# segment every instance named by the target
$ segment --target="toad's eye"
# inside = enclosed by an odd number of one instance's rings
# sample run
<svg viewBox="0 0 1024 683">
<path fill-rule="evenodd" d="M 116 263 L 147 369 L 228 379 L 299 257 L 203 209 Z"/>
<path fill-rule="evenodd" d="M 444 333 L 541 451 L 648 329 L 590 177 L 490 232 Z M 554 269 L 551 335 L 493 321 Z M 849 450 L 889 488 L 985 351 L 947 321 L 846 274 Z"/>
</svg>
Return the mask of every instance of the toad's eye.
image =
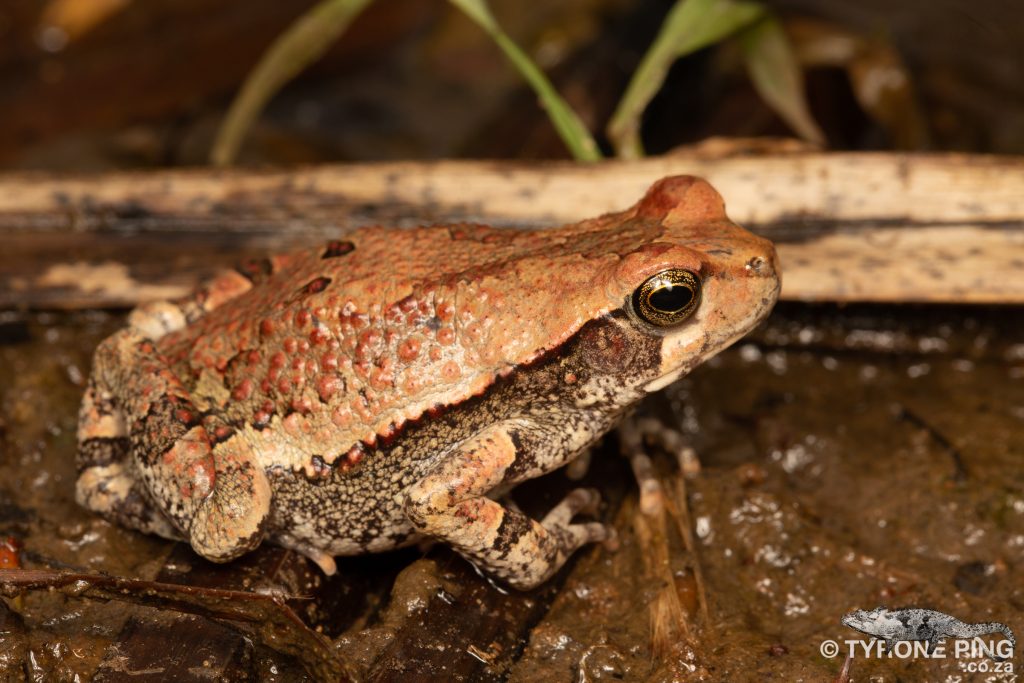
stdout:
<svg viewBox="0 0 1024 683">
<path fill-rule="evenodd" d="M 649 278 L 634 291 L 632 298 L 633 309 L 637 316 L 647 323 L 659 327 L 665 327 L 675 325 L 689 318 L 698 307 L 701 297 L 701 282 L 696 274 L 688 270 L 680 269 L 668 269 Z"/>
</svg>

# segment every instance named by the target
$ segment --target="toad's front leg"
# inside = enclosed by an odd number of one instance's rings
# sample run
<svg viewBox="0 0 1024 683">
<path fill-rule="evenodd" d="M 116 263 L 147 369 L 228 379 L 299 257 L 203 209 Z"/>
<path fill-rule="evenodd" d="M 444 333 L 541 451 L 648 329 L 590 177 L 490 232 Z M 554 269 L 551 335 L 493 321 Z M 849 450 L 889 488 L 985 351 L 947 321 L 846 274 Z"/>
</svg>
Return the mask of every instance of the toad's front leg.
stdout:
<svg viewBox="0 0 1024 683">
<path fill-rule="evenodd" d="M 437 464 L 430 473 L 405 492 L 404 511 L 419 532 L 445 541 L 488 573 L 517 588 L 525 590 L 537 586 L 556 572 L 574 551 L 584 544 L 609 539 L 612 533 L 605 525 L 595 522 L 574 524 L 570 521 L 579 511 L 593 512 L 600 499 L 594 490 L 578 489 L 572 492 L 539 523 L 519 512 L 509 509 L 486 497 L 487 493 L 504 482 L 506 473 L 517 457 L 516 445 L 506 426 L 498 424 L 489 428 L 467 441 Z"/>
</svg>

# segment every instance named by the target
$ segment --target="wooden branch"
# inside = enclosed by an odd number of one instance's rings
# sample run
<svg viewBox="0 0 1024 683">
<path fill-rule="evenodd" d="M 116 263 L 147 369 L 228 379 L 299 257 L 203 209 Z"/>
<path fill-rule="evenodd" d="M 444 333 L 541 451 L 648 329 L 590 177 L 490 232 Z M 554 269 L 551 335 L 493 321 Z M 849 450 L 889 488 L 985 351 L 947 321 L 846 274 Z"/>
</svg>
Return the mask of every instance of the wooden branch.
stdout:
<svg viewBox="0 0 1024 683">
<path fill-rule="evenodd" d="M 688 173 L 704 176 L 722 192 L 732 219 L 777 242 L 784 273 L 784 299 L 842 301 L 1024 303 L 1024 158 L 935 155 L 793 153 L 723 157 L 697 151 L 683 155 L 593 165 L 447 161 L 367 164 L 253 172 L 198 170 L 69 177 L 30 175 L 0 177 L 0 233 L 6 234 L 6 247 L 0 255 L 0 306 L 65 308 L 132 305 L 142 300 L 185 294 L 201 279 L 245 256 L 309 244 L 361 225 L 464 221 L 540 227 L 570 222 L 626 207 L 636 201 L 653 181 L 666 175 Z"/>
<path fill-rule="evenodd" d="M 105 601 L 116 600 L 203 616 L 228 624 L 281 653 L 297 657 L 318 681 L 347 681 L 355 680 L 346 663 L 334 649 L 329 640 L 309 629 L 294 612 L 276 597 L 247 591 L 200 587 L 109 576 L 103 574 L 68 572 L 40 569 L 0 569 L 0 595 L 11 598 L 33 590 L 61 591 L 70 596 Z M 129 680 L 126 675 L 118 680 Z"/>
</svg>

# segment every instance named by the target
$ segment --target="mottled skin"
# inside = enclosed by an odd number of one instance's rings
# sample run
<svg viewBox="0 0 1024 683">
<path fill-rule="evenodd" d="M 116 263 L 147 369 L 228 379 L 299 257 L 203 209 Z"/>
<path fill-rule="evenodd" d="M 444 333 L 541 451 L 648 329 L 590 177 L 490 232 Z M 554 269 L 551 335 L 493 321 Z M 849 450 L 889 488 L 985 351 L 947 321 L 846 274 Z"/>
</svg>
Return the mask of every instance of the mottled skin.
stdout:
<svg viewBox="0 0 1024 683">
<path fill-rule="evenodd" d="M 146 305 L 132 313 L 128 326 L 99 346 L 80 417 L 78 501 L 111 519 L 141 530 L 187 540 L 198 553 L 214 561 L 229 561 L 266 539 L 304 553 L 333 573 L 333 556 L 392 549 L 425 536 L 442 539 L 486 571 L 516 587 L 529 588 L 547 579 L 581 544 L 608 539 L 610 530 L 598 523 L 573 523 L 573 517 L 598 505 L 596 492 L 578 489 L 538 523 L 486 496 L 565 464 L 610 429 L 631 405 L 729 345 L 767 315 L 778 295 L 779 279 L 772 245 L 727 221 L 720 196 L 703 180 L 681 177 L 664 179 L 627 211 L 552 230 L 530 231 L 459 225 L 403 230 L 365 228 L 324 246 L 248 264 L 219 278 L 187 300 Z M 660 327 L 644 322 L 630 299 L 644 281 L 670 268 L 686 269 L 700 278 L 700 304 L 684 323 Z"/>
</svg>

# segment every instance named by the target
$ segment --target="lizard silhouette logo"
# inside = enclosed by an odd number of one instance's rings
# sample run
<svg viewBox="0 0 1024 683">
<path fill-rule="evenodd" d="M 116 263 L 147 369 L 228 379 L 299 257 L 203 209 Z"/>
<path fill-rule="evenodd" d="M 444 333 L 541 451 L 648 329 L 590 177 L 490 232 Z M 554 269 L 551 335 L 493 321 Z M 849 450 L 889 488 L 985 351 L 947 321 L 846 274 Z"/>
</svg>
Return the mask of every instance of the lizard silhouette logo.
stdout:
<svg viewBox="0 0 1024 683">
<path fill-rule="evenodd" d="M 924 643 L 924 657 L 945 657 L 945 652 L 940 642 L 947 638 L 954 639 L 953 655 L 957 657 L 983 654 L 996 662 L 1002 662 L 1012 657 L 1015 646 L 1015 639 L 1012 631 L 1007 625 L 997 622 L 968 623 L 936 610 L 917 608 L 889 609 L 881 605 L 872 610 L 856 610 L 845 615 L 841 621 L 844 625 L 885 642 L 885 655 L 891 655 L 898 643 Z M 1002 634 L 1006 640 L 987 644 L 972 639 L 989 634 Z M 971 639 L 980 646 L 980 650 L 974 645 L 959 639 Z M 917 648 L 909 648 L 907 652 L 915 652 Z"/>
</svg>

